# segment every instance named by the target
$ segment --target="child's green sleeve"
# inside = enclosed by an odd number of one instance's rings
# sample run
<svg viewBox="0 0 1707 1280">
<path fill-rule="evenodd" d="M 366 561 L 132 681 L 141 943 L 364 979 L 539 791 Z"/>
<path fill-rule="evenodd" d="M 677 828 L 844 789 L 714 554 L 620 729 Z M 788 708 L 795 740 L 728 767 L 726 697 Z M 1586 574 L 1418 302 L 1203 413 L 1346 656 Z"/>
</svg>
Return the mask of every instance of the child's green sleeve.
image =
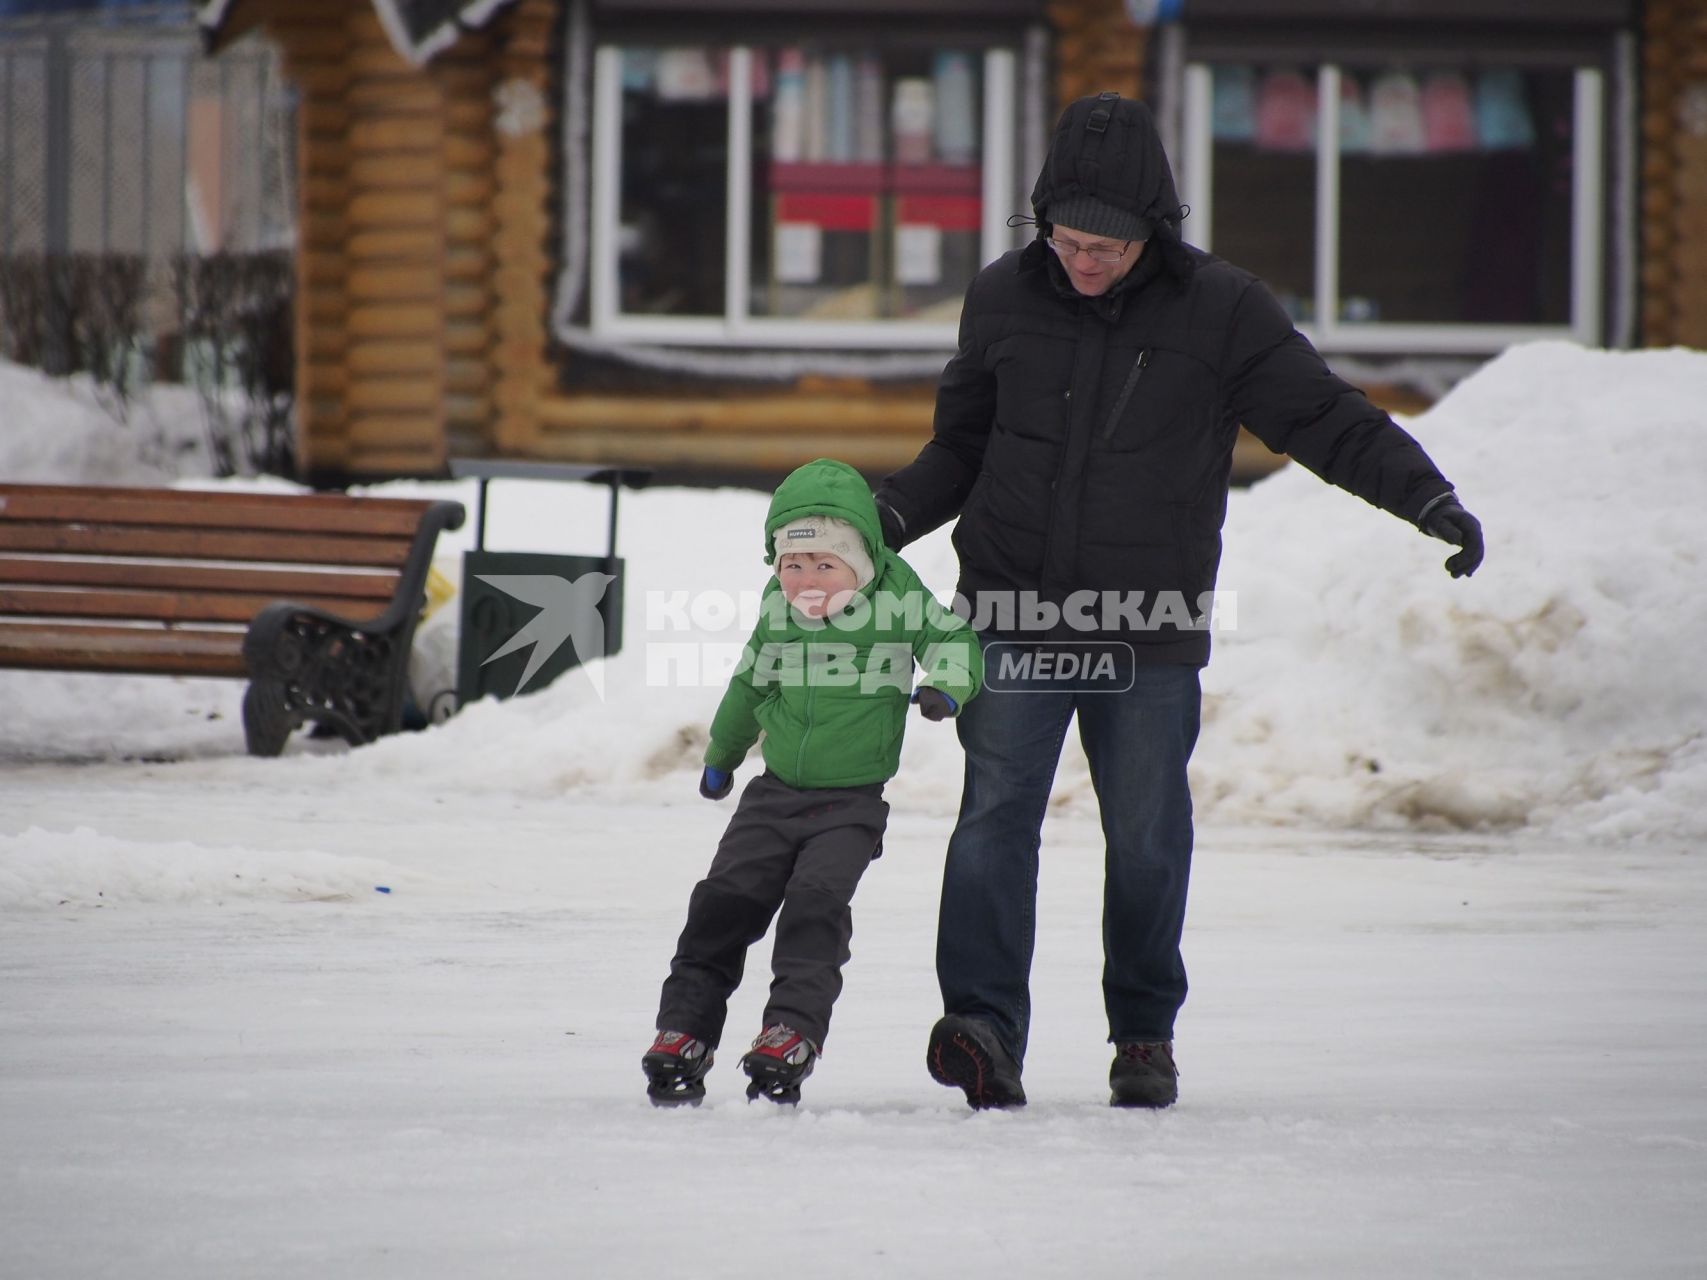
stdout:
<svg viewBox="0 0 1707 1280">
<path fill-rule="evenodd" d="M 925 624 L 913 637 L 913 653 L 924 672 L 921 684 L 933 686 L 954 699 L 957 707 L 962 708 L 982 687 L 984 679 L 983 655 L 976 633 L 966 622 L 926 593 Z"/>
<path fill-rule="evenodd" d="M 762 619 L 747 643 L 711 723 L 710 738 L 703 760 L 705 765 L 732 773 L 741 763 L 758 738 L 760 730 L 755 711 L 769 694 L 755 684 L 754 671 L 757 658 L 765 641 L 765 624 Z"/>
</svg>

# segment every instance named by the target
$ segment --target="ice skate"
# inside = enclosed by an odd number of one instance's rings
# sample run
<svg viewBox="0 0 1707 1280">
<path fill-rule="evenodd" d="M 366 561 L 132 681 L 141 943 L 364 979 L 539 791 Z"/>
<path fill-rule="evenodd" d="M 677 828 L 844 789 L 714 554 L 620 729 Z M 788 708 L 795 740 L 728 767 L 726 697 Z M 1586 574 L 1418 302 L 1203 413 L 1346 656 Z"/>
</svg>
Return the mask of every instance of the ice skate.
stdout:
<svg viewBox="0 0 1707 1280">
<path fill-rule="evenodd" d="M 746 1093 L 749 1100 L 763 1096 L 778 1104 L 797 1104 L 800 1097 L 800 1084 L 812 1072 L 818 1053 L 816 1046 L 793 1029 L 781 1024 L 773 1024 L 764 1030 L 741 1060 L 742 1068 L 751 1079 Z"/>
<path fill-rule="evenodd" d="M 642 1066 L 648 1080 L 647 1095 L 655 1106 L 698 1105 L 705 1095 L 704 1077 L 714 1062 L 714 1052 L 702 1042 L 682 1032 L 660 1031 L 651 1047 L 642 1057 Z"/>
</svg>

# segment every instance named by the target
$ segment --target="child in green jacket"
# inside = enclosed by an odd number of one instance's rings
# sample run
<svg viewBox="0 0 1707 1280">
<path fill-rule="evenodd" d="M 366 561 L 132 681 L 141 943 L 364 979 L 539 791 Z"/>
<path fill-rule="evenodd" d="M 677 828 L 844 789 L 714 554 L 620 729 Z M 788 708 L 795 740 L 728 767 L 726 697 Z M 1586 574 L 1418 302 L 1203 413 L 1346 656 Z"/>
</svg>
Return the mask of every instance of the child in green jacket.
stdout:
<svg viewBox="0 0 1707 1280">
<path fill-rule="evenodd" d="M 713 720 L 699 792 L 716 801 L 731 793 L 734 772 L 761 734 L 765 771 L 747 785 L 705 877 L 696 887 L 661 996 L 656 1040 L 641 1060 L 654 1104 L 698 1103 L 749 948 L 777 917 L 771 989 L 762 1032 L 742 1059 L 749 1096 L 795 1103 L 824 1042 L 851 935 L 851 899 L 865 867 L 879 854 L 888 812 L 882 786 L 897 770 L 909 701 L 933 722 L 956 714 L 983 684 L 983 658 L 972 628 L 936 603 L 912 569 L 884 544 L 872 494 L 858 472 L 841 462 L 821 458 L 796 470 L 777 488 L 766 519 L 766 561 L 776 569 L 761 601 L 761 616 Z M 924 680 L 913 690 L 914 663 L 924 668 Z"/>
</svg>

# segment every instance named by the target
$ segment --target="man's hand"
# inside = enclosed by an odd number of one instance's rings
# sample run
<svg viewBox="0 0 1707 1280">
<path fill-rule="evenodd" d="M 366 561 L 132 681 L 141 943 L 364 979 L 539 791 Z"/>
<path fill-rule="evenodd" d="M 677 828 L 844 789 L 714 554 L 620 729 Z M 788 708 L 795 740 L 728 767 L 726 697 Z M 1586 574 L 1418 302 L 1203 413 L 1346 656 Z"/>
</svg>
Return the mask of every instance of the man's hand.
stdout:
<svg viewBox="0 0 1707 1280">
<path fill-rule="evenodd" d="M 1482 562 L 1484 555 L 1484 540 L 1480 522 L 1462 506 L 1454 495 L 1447 494 L 1426 509 L 1420 526 L 1425 533 L 1459 547 L 1460 551 L 1444 563 L 1453 578 L 1469 577 Z"/>
<path fill-rule="evenodd" d="M 905 544 L 906 539 L 904 523 L 899 515 L 880 496 L 874 499 L 879 517 L 882 536 L 884 543 L 890 550 L 899 551 Z"/>
<path fill-rule="evenodd" d="M 733 784 L 733 773 L 705 765 L 699 787 L 699 792 L 702 797 L 716 801 L 724 799 L 730 794 Z"/>
<path fill-rule="evenodd" d="M 918 705 L 922 716 L 928 720 L 937 722 L 957 714 L 958 706 L 953 698 L 933 686 L 922 686 L 914 692 L 911 700 Z"/>
</svg>

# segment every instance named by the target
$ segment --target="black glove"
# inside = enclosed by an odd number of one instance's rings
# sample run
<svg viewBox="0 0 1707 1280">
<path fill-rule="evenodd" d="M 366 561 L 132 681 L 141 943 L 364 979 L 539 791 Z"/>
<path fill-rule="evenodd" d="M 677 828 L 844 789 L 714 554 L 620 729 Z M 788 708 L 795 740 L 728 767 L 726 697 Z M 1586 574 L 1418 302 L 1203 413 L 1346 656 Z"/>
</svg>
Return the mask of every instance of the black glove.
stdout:
<svg viewBox="0 0 1707 1280">
<path fill-rule="evenodd" d="M 919 707 L 922 716 L 928 720 L 936 722 L 955 715 L 959 707 L 953 698 L 933 686 L 923 686 L 914 692 L 912 699 Z"/>
<path fill-rule="evenodd" d="M 1455 496 L 1449 494 L 1435 501 L 1422 518 L 1421 527 L 1423 532 L 1462 548 L 1444 563 L 1453 578 L 1469 577 L 1482 562 L 1484 555 L 1484 541 L 1480 522 L 1462 506 Z"/>
<path fill-rule="evenodd" d="M 698 792 L 702 797 L 716 801 L 726 798 L 731 792 L 733 785 L 733 773 L 708 766 L 704 766 Z"/>
<path fill-rule="evenodd" d="M 882 536 L 885 545 L 891 550 L 899 551 L 905 544 L 906 538 L 904 521 L 880 495 L 874 499 L 879 517 Z"/>
</svg>

